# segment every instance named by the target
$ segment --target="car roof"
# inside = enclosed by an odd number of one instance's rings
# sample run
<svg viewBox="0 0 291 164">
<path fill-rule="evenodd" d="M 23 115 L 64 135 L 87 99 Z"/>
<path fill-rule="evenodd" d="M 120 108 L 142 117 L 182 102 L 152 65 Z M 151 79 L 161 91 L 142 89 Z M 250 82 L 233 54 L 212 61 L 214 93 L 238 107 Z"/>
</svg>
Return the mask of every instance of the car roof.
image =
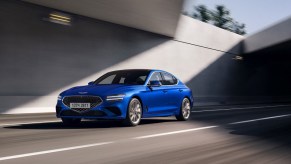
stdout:
<svg viewBox="0 0 291 164">
<path fill-rule="evenodd" d="M 111 72 L 124 71 L 150 71 L 148 72 L 153 71 L 161 71 L 165 72 L 166 71 L 155 69 L 122 69 L 120 70 L 109 71 Z"/>
<path fill-rule="evenodd" d="M 109 73 L 111 73 L 121 71 L 148 71 L 149 73 L 158 72 L 165 72 L 170 74 L 180 81 L 177 77 L 170 73 L 166 71 L 157 69 L 123 69 L 119 70 L 116 70 L 108 72 Z"/>
</svg>

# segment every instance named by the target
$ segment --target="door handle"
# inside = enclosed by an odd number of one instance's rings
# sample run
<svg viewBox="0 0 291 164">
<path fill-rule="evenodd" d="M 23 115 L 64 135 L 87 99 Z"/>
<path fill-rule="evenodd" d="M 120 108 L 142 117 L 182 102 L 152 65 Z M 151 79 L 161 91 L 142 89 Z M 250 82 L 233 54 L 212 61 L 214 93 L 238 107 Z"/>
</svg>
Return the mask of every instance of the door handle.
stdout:
<svg viewBox="0 0 291 164">
<path fill-rule="evenodd" d="M 184 90 L 180 89 L 179 88 L 179 92 L 182 92 Z"/>
<path fill-rule="evenodd" d="M 163 90 L 164 94 L 165 93 L 169 92 L 167 90 Z"/>
</svg>

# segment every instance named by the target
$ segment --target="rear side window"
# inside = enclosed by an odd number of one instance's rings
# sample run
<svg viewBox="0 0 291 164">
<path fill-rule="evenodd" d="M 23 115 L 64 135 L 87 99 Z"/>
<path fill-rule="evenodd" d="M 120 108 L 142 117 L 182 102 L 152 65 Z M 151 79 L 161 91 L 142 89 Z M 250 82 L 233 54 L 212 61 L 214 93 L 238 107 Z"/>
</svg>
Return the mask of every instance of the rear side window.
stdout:
<svg viewBox="0 0 291 164">
<path fill-rule="evenodd" d="M 160 81 L 158 82 L 162 83 L 162 77 L 160 73 L 158 72 L 154 72 L 156 73 L 153 73 L 149 81 L 149 83 L 150 85 L 152 81 Z"/>
<path fill-rule="evenodd" d="M 163 85 L 173 85 L 177 84 L 177 79 L 175 77 L 168 73 L 164 72 L 162 72 L 163 78 L 164 78 L 162 82 Z"/>
</svg>

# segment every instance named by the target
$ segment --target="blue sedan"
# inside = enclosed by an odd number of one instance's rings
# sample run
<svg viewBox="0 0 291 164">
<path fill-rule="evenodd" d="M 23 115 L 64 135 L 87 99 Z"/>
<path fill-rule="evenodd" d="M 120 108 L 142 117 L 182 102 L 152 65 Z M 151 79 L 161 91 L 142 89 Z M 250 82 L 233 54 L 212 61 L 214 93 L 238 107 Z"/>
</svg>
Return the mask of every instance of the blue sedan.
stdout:
<svg viewBox="0 0 291 164">
<path fill-rule="evenodd" d="M 80 123 L 82 119 L 104 119 L 111 120 L 115 119 L 122 120 L 127 126 L 135 126 L 139 124 L 142 118 L 172 116 L 176 116 L 177 120 L 185 121 L 189 119 L 191 112 L 191 108 L 193 105 L 193 98 L 191 89 L 190 89 L 173 75 L 165 71 L 159 70 L 137 69 L 130 70 L 121 70 L 109 72 L 105 74 L 96 80 L 88 83 L 86 86 L 77 86 L 62 92 L 58 97 L 56 108 L 56 113 L 57 117 L 62 119 L 63 123 L 70 125 L 75 125 Z"/>
</svg>

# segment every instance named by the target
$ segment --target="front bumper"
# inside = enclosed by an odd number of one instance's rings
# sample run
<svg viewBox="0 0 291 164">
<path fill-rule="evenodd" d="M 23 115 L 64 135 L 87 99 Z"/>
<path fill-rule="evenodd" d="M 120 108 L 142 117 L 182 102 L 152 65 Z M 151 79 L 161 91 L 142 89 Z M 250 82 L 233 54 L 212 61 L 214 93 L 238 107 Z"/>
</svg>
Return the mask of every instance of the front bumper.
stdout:
<svg viewBox="0 0 291 164">
<path fill-rule="evenodd" d="M 74 118 L 93 119 L 125 119 L 126 117 L 127 106 L 127 102 L 126 100 L 113 102 L 109 102 L 105 101 L 101 104 L 95 107 L 96 108 L 89 109 L 83 112 L 79 112 L 71 109 L 65 105 L 64 105 L 62 101 L 61 100 L 57 102 L 56 109 L 56 116 L 59 118 Z"/>
<path fill-rule="evenodd" d="M 87 111 L 83 112 L 79 112 L 69 109 L 61 109 L 58 105 L 56 108 L 56 116 L 59 118 L 76 118 L 93 119 L 123 119 L 126 117 L 122 116 L 120 109 L 119 109 L 115 107 L 114 106 L 115 110 L 114 112 L 106 108 L 102 109 L 91 109 Z M 114 113 L 116 111 L 119 113 Z"/>
</svg>

